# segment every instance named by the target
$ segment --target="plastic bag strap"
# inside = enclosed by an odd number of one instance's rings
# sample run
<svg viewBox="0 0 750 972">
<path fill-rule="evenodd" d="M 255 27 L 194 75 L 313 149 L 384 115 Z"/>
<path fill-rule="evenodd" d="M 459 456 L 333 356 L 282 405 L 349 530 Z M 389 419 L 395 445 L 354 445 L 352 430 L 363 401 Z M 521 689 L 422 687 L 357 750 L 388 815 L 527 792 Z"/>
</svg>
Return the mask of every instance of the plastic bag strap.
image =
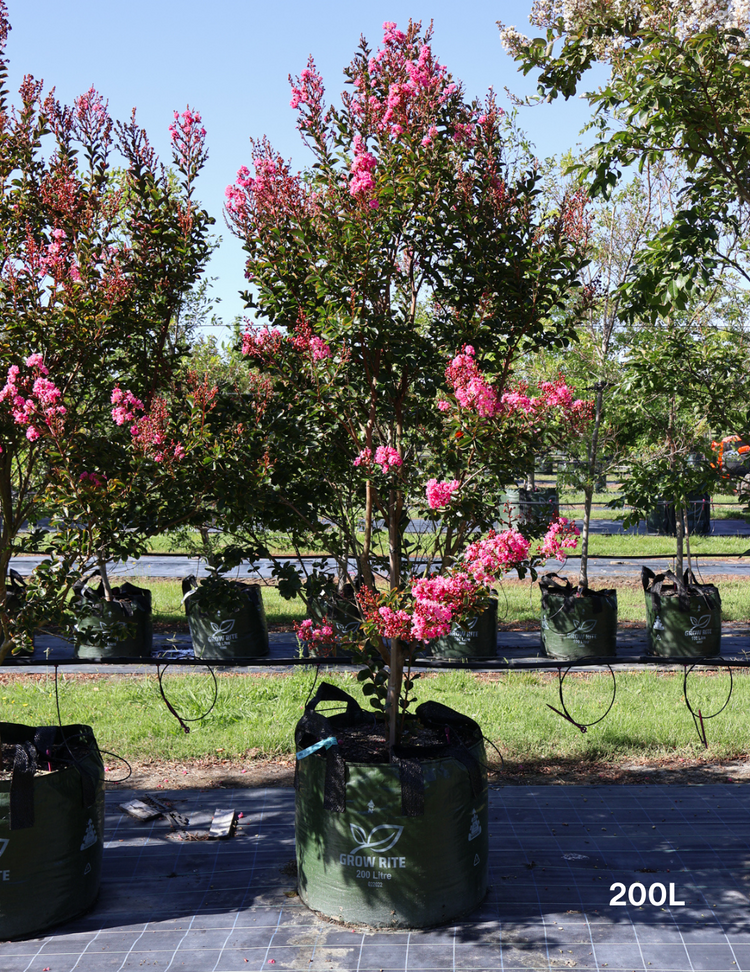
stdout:
<svg viewBox="0 0 750 972">
<path fill-rule="evenodd" d="M 323 808 L 331 812 L 342 813 L 346 808 L 346 762 L 340 754 L 336 745 L 326 751 L 326 765 Z"/>
<path fill-rule="evenodd" d="M 14 594 L 20 594 L 26 591 L 26 583 L 23 577 L 19 572 L 12 568 L 8 572 L 9 585 Z"/>
<path fill-rule="evenodd" d="M 457 733 L 451 733 L 451 729 L 468 729 L 481 740 L 482 734 L 479 725 L 472 719 L 438 702 L 430 701 L 421 704 L 416 708 L 415 713 L 422 723 L 429 728 L 444 730 L 446 734 L 447 745 L 443 751 L 444 756 L 454 758 L 463 764 L 468 774 L 473 795 L 476 799 L 484 791 L 484 782 L 481 765 Z"/>
<path fill-rule="evenodd" d="M 90 582 L 97 577 L 101 578 L 101 573 L 100 568 L 97 567 L 90 572 L 87 576 L 82 577 L 74 583 L 72 590 L 76 596 L 85 596 L 84 592 Z"/>
<path fill-rule="evenodd" d="M 402 812 L 407 817 L 423 816 L 425 808 L 424 781 L 422 766 L 419 759 L 399 756 L 397 752 L 398 747 L 394 747 L 391 756 L 391 762 L 398 768 L 400 780 Z"/>
<path fill-rule="evenodd" d="M 321 682 L 315 695 L 306 705 L 305 712 L 307 714 L 313 711 L 319 703 L 333 701 L 346 703 L 345 724 L 352 726 L 362 721 L 364 714 L 358 702 L 350 695 L 338 687 L 329 683 Z"/>
<path fill-rule="evenodd" d="M 34 778 L 37 768 L 37 752 L 33 743 L 28 741 L 16 744 L 10 789 L 9 809 L 10 813 L 9 827 L 10 831 L 32 828 L 35 822 L 34 803 Z"/>
<path fill-rule="evenodd" d="M 479 725 L 471 718 L 439 702 L 429 701 L 420 704 L 415 711 L 416 716 L 426 727 L 439 730 L 443 729 L 446 725 L 450 727 L 464 727 L 473 730 L 480 739 L 482 735 Z"/>
<path fill-rule="evenodd" d="M 336 745 L 325 749 L 324 754 L 326 761 L 323 807 L 328 811 L 340 813 L 346 810 L 346 764 Z M 295 731 L 295 742 L 299 750 L 305 737 L 311 737 L 318 741 L 336 733 L 332 725 L 322 714 L 313 711 L 316 695 L 297 724 Z M 295 788 L 298 793 L 301 789 L 299 767 L 300 760 L 295 760 Z"/>
<path fill-rule="evenodd" d="M 649 586 L 656 576 L 654 572 L 645 565 L 641 567 L 641 579 L 644 592 L 649 593 Z"/>
</svg>

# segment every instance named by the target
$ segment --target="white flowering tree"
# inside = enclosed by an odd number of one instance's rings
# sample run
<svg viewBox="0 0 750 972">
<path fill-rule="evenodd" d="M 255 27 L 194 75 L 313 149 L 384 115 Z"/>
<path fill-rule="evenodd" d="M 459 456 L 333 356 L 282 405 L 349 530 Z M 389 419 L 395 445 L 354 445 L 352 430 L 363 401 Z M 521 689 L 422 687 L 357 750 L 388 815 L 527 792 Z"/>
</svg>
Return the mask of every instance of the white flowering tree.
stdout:
<svg viewBox="0 0 750 972">
<path fill-rule="evenodd" d="M 685 0 L 620 0 L 614 4 L 600 0 L 542 0 L 533 5 L 530 20 L 545 35 L 530 38 L 500 23 L 502 42 L 526 73 L 536 73 L 540 99 L 570 98 L 580 93 L 588 70 L 597 63 L 609 67 L 608 82 L 584 94 L 593 110 L 597 140 L 580 170 L 594 195 L 608 195 L 630 165 L 642 167 L 664 160 L 681 163 L 686 175 L 675 217 L 651 241 L 634 266 L 625 292 L 633 315 L 653 320 L 686 308 L 701 298 L 716 271 L 729 266 L 747 281 L 749 277 L 744 253 L 724 247 L 727 239 L 743 239 L 750 195 L 750 135 L 745 116 L 750 90 L 750 69 L 747 61 L 750 8 L 746 0 L 717 0 L 698 4 Z"/>
</svg>

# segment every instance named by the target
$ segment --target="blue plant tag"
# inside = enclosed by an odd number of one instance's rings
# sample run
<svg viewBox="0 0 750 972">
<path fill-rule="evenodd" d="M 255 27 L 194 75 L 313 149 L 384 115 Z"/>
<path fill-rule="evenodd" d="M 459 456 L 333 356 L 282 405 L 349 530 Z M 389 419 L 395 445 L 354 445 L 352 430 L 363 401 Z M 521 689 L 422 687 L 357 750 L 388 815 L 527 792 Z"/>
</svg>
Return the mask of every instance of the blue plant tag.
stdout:
<svg viewBox="0 0 750 972">
<path fill-rule="evenodd" d="M 322 740 L 310 746 L 303 750 L 296 753 L 296 757 L 298 760 L 306 757 L 324 747 L 327 749 L 332 746 L 337 744 L 338 742 L 337 738 L 332 736 Z"/>
</svg>

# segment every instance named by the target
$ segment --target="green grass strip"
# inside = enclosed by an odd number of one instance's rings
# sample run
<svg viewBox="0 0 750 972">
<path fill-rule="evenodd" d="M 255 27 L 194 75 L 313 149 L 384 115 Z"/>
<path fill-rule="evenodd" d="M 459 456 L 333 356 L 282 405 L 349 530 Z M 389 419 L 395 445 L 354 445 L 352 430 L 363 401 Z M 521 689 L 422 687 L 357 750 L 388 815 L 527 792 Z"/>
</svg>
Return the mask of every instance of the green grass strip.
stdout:
<svg viewBox="0 0 750 972">
<path fill-rule="evenodd" d="M 101 748 L 119 753 L 128 759 L 177 761 L 211 757 L 239 760 L 250 751 L 257 757 L 289 757 L 293 751 L 293 733 L 316 674 L 308 669 L 287 675 L 219 674 L 219 697 L 211 713 L 200 719 L 213 700 L 213 681 L 209 675 L 167 673 L 163 684 L 173 706 L 185 717 L 198 720 L 186 736 L 162 702 L 154 675 L 110 676 L 61 675 L 58 686 L 62 722 L 91 724 Z M 510 673 L 489 677 L 465 672 L 440 673 L 418 679 L 415 689 L 418 700 L 436 699 L 476 719 L 487 736 L 510 761 L 543 763 L 547 760 L 606 761 L 666 757 L 696 757 L 704 752 L 684 700 L 681 672 L 617 672 L 617 699 L 605 721 L 583 734 L 550 710 L 546 703 L 559 706 L 556 676 L 544 673 Z M 57 724 L 53 676 L 3 674 L 0 688 L 2 720 L 34 725 Z M 723 714 L 705 723 L 713 759 L 744 757 L 750 748 L 750 723 L 745 716 L 750 704 L 750 673 L 735 673 L 733 697 Z M 609 674 L 570 675 L 565 682 L 565 699 L 572 716 L 581 722 L 592 722 L 608 707 L 613 689 Z M 729 677 L 723 673 L 691 676 L 688 684 L 691 704 L 708 715 L 721 707 L 728 693 Z M 354 676 L 334 673 L 325 679 L 342 686 L 367 707 Z"/>
</svg>

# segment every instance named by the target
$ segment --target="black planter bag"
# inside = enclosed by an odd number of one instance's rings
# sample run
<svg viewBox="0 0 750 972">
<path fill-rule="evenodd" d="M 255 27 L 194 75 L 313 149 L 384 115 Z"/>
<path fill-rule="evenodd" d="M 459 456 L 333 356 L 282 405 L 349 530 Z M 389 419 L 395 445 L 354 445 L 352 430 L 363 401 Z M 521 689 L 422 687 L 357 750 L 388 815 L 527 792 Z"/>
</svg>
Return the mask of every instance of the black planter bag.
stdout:
<svg viewBox="0 0 750 972">
<path fill-rule="evenodd" d="M 495 657 L 497 653 L 497 620 L 498 602 L 493 598 L 485 610 L 460 624 L 454 624 L 448 634 L 432 641 L 429 646 L 432 655 L 441 658 L 469 659 Z"/>
<path fill-rule="evenodd" d="M 9 569 L 6 580 L 6 604 L 9 615 L 13 616 L 20 610 L 25 600 L 26 588 L 26 584 L 24 578 L 15 569 Z M 33 647 L 29 649 L 21 649 L 18 655 L 28 656 L 33 654 Z"/>
<path fill-rule="evenodd" d="M 687 513 L 688 531 L 690 535 L 710 535 L 711 531 L 710 499 L 709 495 L 695 495 L 688 498 Z M 660 499 L 656 508 L 647 516 L 647 532 L 676 537 L 676 518 L 674 504 Z"/>
<path fill-rule="evenodd" d="M 581 597 L 577 596 L 577 587 L 554 573 L 548 573 L 538 578 L 541 594 L 541 643 L 546 654 L 556 659 L 573 661 L 585 658 L 610 658 L 616 655 L 617 613 L 617 593 L 615 589 L 586 590 Z"/>
<path fill-rule="evenodd" d="M 345 641 L 355 635 L 361 629 L 362 619 L 356 602 L 345 596 L 338 595 L 332 596 L 321 595 L 315 598 L 309 598 L 307 606 L 307 616 L 318 624 L 326 617 L 330 625 L 339 638 Z M 325 657 L 350 657 L 350 652 L 344 647 L 326 647 L 323 653 Z M 313 643 L 303 645 L 303 650 L 306 655 L 315 656 L 318 650 Z"/>
<path fill-rule="evenodd" d="M 103 765 L 91 727 L 80 725 L 42 727 L 38 728 L 0 722 L 0 740 L 4 747 L 12 746 L 12 780 L 0 780 L 0 940 L 35 934 L 75 917 L 92 906 L 99 890 L 103 852 L 104 806 Z"/>
<path fill-rule="evenodd" d="M 533 489 L 518 488 L 506 490 L 503 496 L 504 505 L 500 512 L 500 519 L 502 523 L 518 530 L 523 533 L 540 534 L 547 530 L 551 522 L 559 516 L 559 496 L 556 487 L 542 487 Z"/>
<path fill-rule="evenodd" d="M 338 688 L 323 682 L 296 727 L 296 835 L 299 893 L 307 907 L 338 920 L 383 927 L 427 927 L 447 922 L 474 909 L 486 894 L 488 867 L 488 814 L 486 761 L 481 731 L 474 721 L 437 702 L 424 703 L 416 708 L 415 720 L 438 731 L 446 743 L 429 747 L 395 746 L 390 763 L 345 762 L 335 739 L 348 728 L 374 723 L 374 716 L 364 713 L 356 701 Z M 319 702 L 345 701 L 346 712 L 326 718 L 314 711 Z M 334 740 L 331 746 L 308 750 L 324 740 Z"/>
<path fill-rule="evenodd" d="M 111 589 L 114 600 L 106 602 L 102 584 L 94 591 L 84 581 L 74 586 L 74 592 L 86 603 L 87 611 L 76 624 L 75 652 L 77 657 L 87 659 L 110 658 L 142 658 L 151 656 L 153 637 L 151 591 L 137 587 L 127 582 Z M 124 638 L 108 637 L 106 632 L 114 627 L 118 633 L 126 634 Z M 100 643 L 89 636 L 93 634 L 105 639 Z M 92 606 L 93 613 L 88 612 Z"/>
<path fill-rule="evenodd" d="M 664 657 L 713 657 L 720 654 L 721 642 L 721 601 L 718 589 L 712 584 L 698 584 L 692 572 L 686 571 L 684 575 L 686 593 L 679 593 L 675 575 L 670 571 L 657 575 L 644 565 L 642 569 L 642 584 L 645 593 L 649 652 Z"/>
<path fill-rule="evenodd" d="M 182 587 L 184 595 L 183 602 L 188 620 L 195 656 L 199 658 L 214 660 L 263 657 L 269 654 L 269 643 L 267 623 L 260 585 L 231 582 L 242 596 L 242 604 L 235 609 L 204 610 L 192 592 L 200 590 L 195 576 L 191 575 L 183 580 Z"/>
</svg>

